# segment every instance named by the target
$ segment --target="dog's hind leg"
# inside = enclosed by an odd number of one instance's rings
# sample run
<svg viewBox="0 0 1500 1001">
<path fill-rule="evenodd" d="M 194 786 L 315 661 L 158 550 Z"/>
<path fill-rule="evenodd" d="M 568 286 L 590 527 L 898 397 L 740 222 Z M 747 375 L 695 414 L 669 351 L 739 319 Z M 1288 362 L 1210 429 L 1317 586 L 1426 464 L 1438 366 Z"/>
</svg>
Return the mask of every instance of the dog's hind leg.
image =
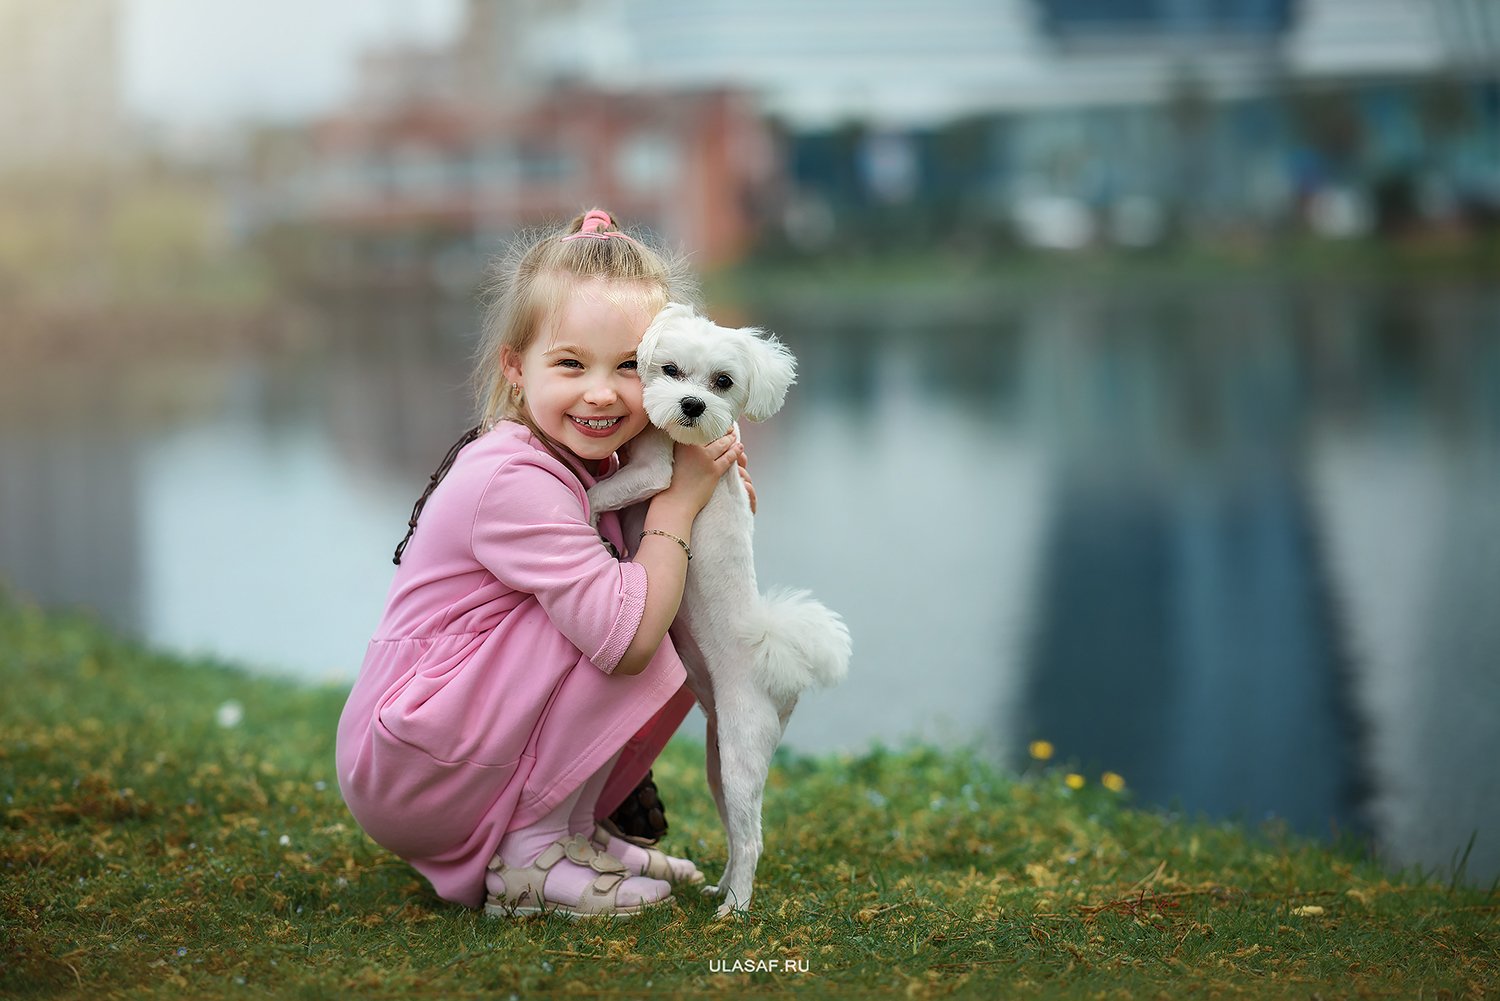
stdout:
<svg viewBox="0 0 1500 1001">
<path fill-rule="evenodd" d="M 718 738 L 729 856 L 724 876 L 717 889 L 724 900 L 716 913 L 717 918 L 748 909 L 752 896 L 754 876 L 762 850 L 762 804 L 769 763 L 782 734 L 782 727 L 774 705 L 759 691 L 749 698 L 721 699 L 720 706 L 723 712 Z"/>
</svg>

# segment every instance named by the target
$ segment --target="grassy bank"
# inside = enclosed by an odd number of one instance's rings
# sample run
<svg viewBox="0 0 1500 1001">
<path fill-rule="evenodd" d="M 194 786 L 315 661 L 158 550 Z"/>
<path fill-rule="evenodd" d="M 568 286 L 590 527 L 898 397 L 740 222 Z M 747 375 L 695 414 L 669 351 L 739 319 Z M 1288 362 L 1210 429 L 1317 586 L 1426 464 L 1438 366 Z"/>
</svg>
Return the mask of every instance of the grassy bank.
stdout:
<svg viewBox="0 0 1500 1001">
<path fill-rule="evenodd" d="M 926 310 L 979 309 L 1084 290 L 1145 294 L 1229 287 L 1245 283 L 1319 286 L 1392 287 L 1454 283 L 1487 286 L 1500 266 L 1500 236 L 1490 234 L 1461 241 L 1292 240 L 1235 244 L 1231 242 L 1172 247 L 1134 253 L 1108 250 L 1056 253 L 1032 250 L 988 250 L 930 249 L 919 252 L 858 255 L 852 254 L 754 259 L 706 276 L 705 293 L 716 308 L 754 310 L 769 302 L 790 310 L 835 307 L 845 313 L 865 308 L 878 316 L 889 310 Z"/>
<path fill-rule="evenodd" d="M 213 664 L 182 662 L 119 640 L 82 620 L 45 615 L 0 601 L 0 996 L 80 996 L 525 996 L 552 991 L 615 998 L 796 992 L 838 996 L 1492 996 L 1500 987 L 1496 897 L 1439 880 L 1394 879 L 1375 865 L 1279 833 L 1182 822 L 1130 808 L 1096 784 L 1074 792 L 1052 771 L 1014 779 L 966 756 L 916 749 L 840 758 L 782 758 L 772 775 L 756 913 L 746 921 L 714 923 L 711 902 L 686 896 L 674 911 L 607 927 L 554 920 L 496 921 L 441 903 L 410 869 L 366 840 L 344 812 L 331 768 L 333 732 L 343 693 L 246 676 Z M 702 747 L 674 743 L 656 771 L 674 822 L 669 847 L 697 857 L 716 876 L 724 844 L 699 776 Z M 808 970 L 712 973 L 712 966 L 776 960 Z"/>
</svg>

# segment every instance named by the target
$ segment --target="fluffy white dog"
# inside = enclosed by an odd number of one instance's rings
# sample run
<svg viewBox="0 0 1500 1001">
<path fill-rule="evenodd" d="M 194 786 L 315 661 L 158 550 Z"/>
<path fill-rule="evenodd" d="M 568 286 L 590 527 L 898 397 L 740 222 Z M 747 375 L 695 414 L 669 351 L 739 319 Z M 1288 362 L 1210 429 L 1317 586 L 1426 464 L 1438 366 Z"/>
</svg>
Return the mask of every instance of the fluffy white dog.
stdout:
<svg viewBox="0 0 1500 1001">
<path fill-rule="evenodd" d="M 704 891 L 724 898 L 717 915 L 748 909 L 762 844 L 761 811 L 768 766 L 799 696 L 807 687 L 834 685 L 846 675 L 852 642 L 840 617 L 801 591 L 779 591 L 763 597 L 757 587 L 752 548 L 753 525 L 747 494 L 738 474 L 724 475 L 693 524 L 693 549 L 680 610 L 670 633 L 687 669 L 688 681 L 707 717 L 707 776 L 728 838 L 728 861 L 720 882 Z M 702 445 L 725 435 L 740 416 L 759 422 L 778 412 L 794 379 L 795 359 L 783 345 L 755 328 L 721 328 L 682 305 L 668 304 L 647 328 L 636 356 L 645 408 L 653 425 L 629 443 L 626 465 L 588 491 L 593 512 L 625 508 L 666 488 L 671 480 L 673 441 Z M 644 522 L 644 505 L 623 513 L 628 538 L 635 538 Z"/>
</svg>

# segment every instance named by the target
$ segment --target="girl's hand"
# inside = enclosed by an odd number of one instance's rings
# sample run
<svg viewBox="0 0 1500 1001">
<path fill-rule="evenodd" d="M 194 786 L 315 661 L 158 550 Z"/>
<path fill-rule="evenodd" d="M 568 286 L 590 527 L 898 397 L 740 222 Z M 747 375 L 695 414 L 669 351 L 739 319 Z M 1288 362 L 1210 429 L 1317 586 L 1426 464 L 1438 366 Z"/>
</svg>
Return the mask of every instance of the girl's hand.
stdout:
<svg viewBox="0 0 1500 1001">
<path fill-rule="evenodd" d="M 728 434 L 704 446 L 695 446 L 678 443 L 674 445 L 674 464 L 671 484 L 662 495 L 672 495 L 690 508 L 694 515 L 706 505 L 717 482 L 743 454 L 743 446 L 738 440 L 736 432 L 732 429 Z"/>
</svg>

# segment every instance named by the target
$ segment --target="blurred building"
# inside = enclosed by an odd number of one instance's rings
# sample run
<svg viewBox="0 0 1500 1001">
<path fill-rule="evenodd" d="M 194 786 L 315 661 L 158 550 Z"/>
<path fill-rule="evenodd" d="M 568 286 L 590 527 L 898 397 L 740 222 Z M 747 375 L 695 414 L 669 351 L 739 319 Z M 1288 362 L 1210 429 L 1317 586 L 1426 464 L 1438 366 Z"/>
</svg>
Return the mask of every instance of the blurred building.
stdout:
<svg viewBox="0 0 1500 1001">
<path fill-rule="evenodd" d="M 617 11 L 619 33 L 628 38 L 641 75 L 656 84 L 682 86 L 722 80 L 759 94 L 766 110 L 798 131 L 828 128 L 856 120 L 880 128 L 921 126 L 967 114 L 992 111 L 1016 100 L 1041 99 L 1048 84 L 1046 54 L 1038 47 L 1037 12 L 1030 0 L 926 0 L 872 4 L 858 0 L 767 0 L 751 5 L 728 0 L 651 0 L 603 7 Z"/>
<path fill-rule="evenodd" d="M 321 235 L 318 277 L 341 284 L 363 276 L 437 281 L 460 289 L 472 282 L 476 265 L 518 229 L 549 221 L 564 221 L 594 204 L 607 206 L 627 223 L 647 225 L 667 242 L 691 248 L 700 263 L 712 265 L 739 257 L 753 241 L 752 201 L 770 162 L 759 118 L 744 100 L 731 92 L 616 95 L 564 89 L 517 108 L 482 109 L 464 105 L 423 104 L 394 107 L 372 115 L 352 113 L 325 120 L 305 134 L 262 136 L 259 175 L 241 200 L 242 227 L 257 230 L 277 223 L 317 229 Z"/>
<path fill-rule="evenodd" d="M 265 131 L 257 138 L 235 202 L 239 231 L 269 237 L 281 263 L 303 280 L 335 284 L 430 282 L 464 291 L 472 288 L 482 262 L 520 228 L 565 220 L 594 205 L 607 206 L 628 224 L 647 227 L 666 243 L 688 248 L 699 265 L 710 267 L 740 258 L 758 238 L 757 202 L 775 179 L 773 138 L 750 97 L 721 86 L 654 88 L 605 86 L 528 56 L 527 40 L 558 33 L 558 20 L 587 11 L 588 5 L 501 0 L 471 3 L 465 29 L 452 45 L 429 48 L 401 46 L 366 53 L 360 64 L 355 95 L 346 108 L 305 128 Z"/>
<path fill-rule="evenodd" d="M 118 81 L 120 62 L 120 10 L 115 0 L 69 0 L 65 4 L 32 0 L 0 0 L 0 170 L 46 167 L 55 169 L 61 163 L 86 166 L 108 162 L 118 157 L 126 134 Z"/>
<path fill-rule="evenodd" d="M 511 69 L 533 83 L 565 79 L 597 86 L 700 87 L 734 86 L 755 94 L 767 112 L 803 131 L 860 122 L 877 129 L 926 128 L 969 115 L 1168 100 L 1188 74 L 1220 97 L 1258 93 L 1286 80 L 1316 82 L 1355 76 L 1408 77 L 1460 71 L 1493 74 L 1500 65 L 1500 9 L 1490 0 L 884 0 L 765 0 L 752 6 L 736 0 L 469 0 L 474 20 L 484 22 Z"/>
<path fill-rule="evenodd" d="M 1463 0 L 1225 0 L 1217 2 L 1042 0 L 1043 22 L 1069 102 L 1051 114 L 1018 109 L 992 121 L 994 202 L 1028 242 L 1064 247 L 1103 242 L 1143 246 L 1174 232 L 1253 236 L 1302 227 L 1332 237 L 1492 220 L 1500 211 L 1500 6 Z"/>
<path fill-rule="evenodd" d="M 1486 219 L 1500 214 L 1500 5 L 1488 0 L 885 0 L 768 0 L 752 6 L 732 0 L 470 0 L 479 39 L 495 48 L 512 77 L 494 76 L 504 89 L 567 82 L 608 89 L 630 84 L 665 89 L 728 86 L 748 92 L 784 128 L 787 184 L 777 209 L 786 242 L 811 249 L 942 239 L 944 235 L 1003 231 L 1028 243 L 1060 248 L 1108 243 L 1142 247 L 1176 234 L 1266 234 L 1304 226 L 1329 237 Z"/>
<path fill-rule="evenodd" d="M 1470 0 L 1040 0 L 997 3 L 885 4 L 862 20 L 838 0 L 814 5 L 823 16 L 768 18 L 737 33 L 718 18 L 689 16 L 684 2 L 630 4 L 634 24 L 646 24 L 646 11 L 672 11 L 672 42 L 647 42 L 651 71 L 671 79 L 697 79 L 717 63 L 790 117 L 792 196 L 786 205 L 785 234 L 790 243 L 813 249 L 994 236 L 1062 250 L 1104 244 L 1143 247 L 1175 236 L 1258 239 L 1301 228 L 1332 237 L 1493 224 L 1500 215 L 1500 4 Z"/>
<path fill-rule="evenodd" d="M 242 216 L 252 228 L 274 217 L 361 234 L 361 253 L 382 245 L 363 236 L 390 233 L 380 255 L 434 260 L 428 241 L 448 247 L 446 272 L 462 282 L 462 261 L 522 225 L 572 214 L 591 201 L 608 204 L 717 264 L 769 243 L 811 250 L 1014 239 L 1041 247 L 1148 246 L 1176 236 L 1256 239 L 1301 229 L 1332 237 L 1490 224 L 1500 216 L 1500 5 L 1488 0 L 885 0 L 769 0 L 753 6 L 726 0 L 469 0 L 464 31 L 452 44 L 432 49 L 394 48 L 366 55 L 358 94 L 349 107 L 300 137 L 301 152 L 268 174 L 264 159 L 246 187 Z"/>
</svg>

